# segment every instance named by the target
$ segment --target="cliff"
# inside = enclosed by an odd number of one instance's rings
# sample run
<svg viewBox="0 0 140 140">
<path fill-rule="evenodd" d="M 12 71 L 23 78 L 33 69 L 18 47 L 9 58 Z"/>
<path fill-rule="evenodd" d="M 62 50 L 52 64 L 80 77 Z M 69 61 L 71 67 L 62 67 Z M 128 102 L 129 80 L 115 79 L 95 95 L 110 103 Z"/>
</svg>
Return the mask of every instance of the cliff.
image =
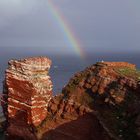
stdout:
<svg viewBox="0 0 140 140">
<path fill-rule="evenodd" d="M 12 139 L 12 134 L 13 136 L 13 140 L 14 138 L 17 134 L 22 137 L 28 137 L 25 139 L 33 139 L 32 133 L 31 133 L 30 129 L 35 129 L 33 128 L 37 126 L 46 118 L 47 114 L 47 106 L 52 96 L 52 83 L 48 74 L 48 72 L 50 68 L 51 62 L 52 61 L 47 58 L 40 57 L 36 58 L 31 58 L 20 60 L 19 61 L 13 60 L 9 61 L 8 69 L 6 71 L 5 83 L 4 88 L 5 100 L 7 101 L 7 105 L 4 108 L 6 117 L 9 124 L 7 130 L 7 135 L 10 135 L 10 139 Z"/>
<path fill-rule="evenodd" d="M 137 70 L 135 65 L 124 62 L 100 62 L 87 68 L 83 71 L 77 73 L 71 78 L 69 82 L 64 88 L 61 93 L 56 96 L 52 96 L 52 84 L 48 72 L 51 62 L 48 58 L 39 57 L 37 58 L 32 58 L 16 61 L 9 61 L 9 67 L 6 71 L 6 76 L 4 92 L 7 105 L 3 107 L 5 115 L 6 115 L 8 124 L 7 129 L 7 139 L 13 140 L 11 139 L 36 140 L 47 140 L 45 139 L 54 140 L 122 140 L 139 140 L 140 138 L 140 97 L 140 71 Z"/>
<path fill-rule="evenodd" d="M 140 139 L 140 102 L 140 71 L 137 70 L 135 65 L 124 62 L 99 62 L 89 67 L 83 71 L 76 74 L 69 82 L 67 86 L 63 89 L 63 93 L 67 99 L 71 100 L 72 98 L 76 102 L 84 105 L 97 112 L 96 116 L 101 123 L 113 137 L 113 139 L 131 140 L 135 139 L 136 140 Z"/>
</svg>

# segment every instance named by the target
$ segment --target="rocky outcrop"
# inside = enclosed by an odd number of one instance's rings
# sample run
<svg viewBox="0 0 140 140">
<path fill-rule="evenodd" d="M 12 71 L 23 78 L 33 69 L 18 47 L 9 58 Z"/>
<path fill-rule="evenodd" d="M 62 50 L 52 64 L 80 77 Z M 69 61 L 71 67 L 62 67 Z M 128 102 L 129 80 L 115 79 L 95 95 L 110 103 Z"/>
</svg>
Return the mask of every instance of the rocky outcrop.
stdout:
<svg viewBox="0 0 140 140">
<path fill-rule="evenodd" d="M 47 114 L 47 107 L 50 100 L 52 96 L 52 83 L 48 74 L 51 65 L 51 61 L 47 58 L 43 57 L 38 57 L 36 58 L 31 58 L 20 60 L 19 61 L 13 60 L 9 61 L 8 69 L 6 70 L 5 85 L 4 94 L 7 95 L 6 102 L 7 100 L 7 112 L 5 112 L 9 125 L 7 131 L 8 135 L 14 135 L 14 133 L 19 135 L 23 135 L 23 137 L 27 135 L 29 136 L 30 135 L 29 139 L 32 139 L 30 132 L 26 131 L 31 128 L 29 126 L 33 128 L 37 126 L 46 118 Z M 21 133 L 24 131 L 24 134 Z M 26 130 L 27 127 L 28 129 Z"/>
<path fill-rule="evenodd" d="M 9 61 L 9 67 L 6 71 L 6 76 L 4 92 L 5 94 L 4 99 L 8 102 L 7 106 L 4 106 L 5 114 L 9 123 L 7 131 L 9 136 L 7 138 L 11 140 L 13 139 L 34 140 L 74 140 L 133 140 L 131 139 L 139 140 L 140 138 L 140 99 L 140 71 L 137 70 L 135 65 L 124 62 L 100 62 L 87 68 L 83 71 L 76 74 L 71 78 L 69 82 L 64 88 L 61 93 L 56 96 L 52 96 L 52 84 L 48 75 L 48 71 L 52 62 L 46 58 L 38 57 L 40 58 L 31 58 L 18 61 Z"/>
<path fill-rule="evenodd" d="M 101 140 L 109 140 L 113 139 L 111 137 L 103 127 L 100 123 L 98 119 L 95 114 L 97 113 L 95 112 L 88 107 L 85 106 L 81 104 L 77 103 L 73 100 L 69 100 L 65 99 L 64 95 L 59 95 L 54 97 L 53 97 L 49 104 L 48 109 L 48 115 L 46 119 L 38 129 L 38 138 L 42 140 L 50 139 L 53 140 L 57 140 L 55 139 L 62 140 L 85 140 L 87 139 L 92 140 L 96 139 Z"/>
<path fill-rule="evenodd" d="M 61 140 L 61 139 L 82 140 L 88 139 L 91 140 L 98 139 L 104 140 L 108 139 L 109 140 L 134 139 L 139 140 L 139 119 L 138 115 L 140 112 L 139 107 L 139 97 L 138 93 L 140 72 L 136 70 L 136 66 L 135 65 L 123 62 L 100 62 L 90 67 L 83 71 L 78 73 L 69 81 L 68 85 L 63 89 L 62 94 L 52 98 L 49 104 L 48 109 L 49 114 L 47 120 L 42 125 L 39 129 L 44 134 L 43 139 L 47 138 L 52 140 L 56 139 Z M 81 126 L 79 131 L 79 126 Z"/>
<path fill-rule="evenodd" d="M 84 71 L 77 73 L 70 81 L 67 86 L 63 89 L 63 93 L 67 95 L 65 96 L 69 96 L 70 94 L 70 98 L 75 98 L 73 97 L 74 95 L 76 99 L 77 98 L 77 94 L 75 94 L 75 91 L 80 91 L 84 92 L 87 91 L 91 96 L 100 95 L 103 97 L 105 102 L 109 102 L 114 105 L 118 103 L 118 104 L 122 102 L 126 96 L 125 96 L 128 92 L 132 91 L 136 91 L 136 90 L 138 86 L 139 72 L 137 72 L 135 65 L 123 62 L 101 62 L 103 63 L 100 62 L 88 68 Z"/>
<path fill-rule="evenodd" d="M 101 124 L 103 124 L 111 134 L 112 135 L 113 133 L 114 138 L 127 140 L 129 139 L 133 139 L 137 140 L 140 139 L 139 135 L 140 133 L 139 125 L 139 121 L 140 107 L 139 109 L 140 101 L 139 87 L 140 75 L 140 71 L 136 70 L 136 69 L 135 65 L 123 62 L 100 62 L 83 71 L 76 74 L 75 75 L 69 82 L 67 86 L 63 89 L 63 93 L 66 97 L 66 98 L 70 100 L 73 99 L 74 101 L 89 107 L 95 111 L 98 112 L 96 117 L 100 120 Z"/>
</svg>

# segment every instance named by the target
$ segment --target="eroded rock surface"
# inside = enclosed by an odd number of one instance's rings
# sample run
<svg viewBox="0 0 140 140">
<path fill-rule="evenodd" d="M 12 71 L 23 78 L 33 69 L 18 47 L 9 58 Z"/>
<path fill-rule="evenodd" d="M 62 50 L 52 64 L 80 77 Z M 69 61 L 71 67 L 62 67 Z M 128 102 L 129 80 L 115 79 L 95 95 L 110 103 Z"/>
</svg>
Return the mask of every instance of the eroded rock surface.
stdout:
<svg viewBox="0 0 140 140">
<path fill-rule="evenodd" d="M 139 116 L 140 112 L 139 105 L 139 83 L 140 71 L 136 70 L 136 66 L 132 64 L 124 62 L 100 62 L 88 68 L 83 71 L 76 74 L 69 82 L 63 90 L 61 94 L 55 97 L 53 97 L 49 104 L 48 109 L 49 114 L 46 120 L 39 129 L 40 131 L 44 133 L 43 140 L 47 139 L 56 140 L 54 139 L 64 140 L 68 139 L 75 140 L 87 140 L 85 139 L 94 140 L 133 140 L 131 139 L 139 140 Z"/>
<path fill-rule="evenodd" d="M 63 90 L 64 95 L 70 100 L 73 99 L 74 101 L 89 107 L 94 110 L 98 112 L 96 116 L 100 121 L 104 125 L 108 132 L 116 138 L 126 140 L 133 140 L 131 139 L 139 140 L 140 130 L 139 124 L 140 104 L 140 71 L 137 70 L 135 65 L 129 63 L 123 62 L 100 62 L 90 67 L 83 71 L 78 73 L 72 78 L 68 84 Z"/>
<path fill-rule="evenodd" d="M 140 140 L 140 71 L 137 70 L 135 65 L 124 62 L 100 62 L 87 68 L 83 71 L 76 74 L 74 76 L 64 88 L 61 94 L 53 97 L 51 96 L 52 90 L 52 84 L 48 75 L 48 70 L 50 67 L 51 62 L 46 58 L 33 58 L 17 61 L 10 61 L 8 70 L 6 72 L 5 95 L 8 95 L 8 109 L 6 113 L 8 118 L 9 124 L 7 131 L 10 138 L 16 139 L 31 140 L 69 140 Z M 18 129 L 22 127 L 24 129 Z"/>
<path fill-rule="evenodd" d="M 28 132 L 29 126 L 32 126 L 32 128 L 37 126 L 46 118 L 47 114 L 47 109 L 48 103 L 50 100 L 52 96 L 52 83 L 48 74 L 51 65 L 51 61 L 47 58 L 43 57 L 38 57 L 36 58 L 31 58 L 20 60 L 19 61 L 13 60 L 9 61 L 8 69 L 6 70 L 5 85 L 4 94 L 7 95 L 7 99 L 6 97 L 7 103 L 7 112 L 5 112 L 9 125 L 7 131 L 8 135 L 12 135 L 20 133 L 24 136 L 22 133 L 24 130 L 25 136 L 31 131 Z"/>
</svg>

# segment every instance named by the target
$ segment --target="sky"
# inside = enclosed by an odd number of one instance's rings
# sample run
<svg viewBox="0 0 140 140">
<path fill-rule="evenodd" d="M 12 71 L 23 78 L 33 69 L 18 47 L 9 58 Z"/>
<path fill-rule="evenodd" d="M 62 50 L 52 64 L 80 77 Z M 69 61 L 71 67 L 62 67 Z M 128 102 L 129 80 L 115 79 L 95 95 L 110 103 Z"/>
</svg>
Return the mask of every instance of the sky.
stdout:
<svg viewBox="0 0 140 140">
<path fill-rule="evenodd" d="M 140 52 L 140 0 L 52 0 L 52 1 L 60 11 L 65 18 L 70 27 L 72 31 L 76 36 L 75 40 L 79 40 L 81 45 L 81 49 L 86 53 L 105 52 Z M 47 0 L 0 0 L 0 55 L 12 52 L 33 52 L 39 53 L 43 52 L 55 54 L 75 54 L 75 51 L 72 47 L 61 27 L 60 27 L 56 18 L 54 18 L 51 12 L 47 6 Z"/>
</svg>

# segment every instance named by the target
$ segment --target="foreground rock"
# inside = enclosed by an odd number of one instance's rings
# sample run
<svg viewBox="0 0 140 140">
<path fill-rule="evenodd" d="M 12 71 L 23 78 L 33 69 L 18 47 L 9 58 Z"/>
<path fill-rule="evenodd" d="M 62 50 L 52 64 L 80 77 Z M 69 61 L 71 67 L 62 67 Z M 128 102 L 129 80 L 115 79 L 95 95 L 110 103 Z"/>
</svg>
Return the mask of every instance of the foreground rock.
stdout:
<svg viewBox="0 0 140 140">
<path fill-rule="evenodd" d="M 6 121 L 6 119 L 3 113 L 2 106 L 0 106 L 0 133 L 4 131 L 4 129 L 3 129 L 5 125 Z"/>
<path fill-rule="evenodd" d="M 48 58 L 39 57 L 37 58 L 31 58 L 20 60 L 19 61 L 13 60 L 9 61 L 9 65 L 7 71 L 6 69 L 5 87 L 4 89 L 5 99 L 7 102 L 7 106 L 4 108 L 8 123 L 7 134 L 7 135 L 11 137 L 8 139 L 15 139 L 15 137 L 24 137 L 24 139 L 36 139 L 34 135 L 34 128 L 40 124 L 46 118 L 47 114 L 47 109 L 48 103 L 50 100 L 52 96 L 52 83 L 48 74 L 48 72 L 50 68 L 51 62 Z"/>
<path fill-rule="evenodd" d="M 123 62 L 100 62 L 78 73 L 72 78 L 62 92 L 63 93 L 53 97 L 51 96 L 52 84 L 48 75 L 48 70 L 50 67 L 51 62 L 46 58 L 31 58 L 18 61 L 10 61 L 9 68 L 6 73 L 5 95 L 9 95 L 7 100 L 8 106 L 4 108 L 9 124 L 7 130 L 8 136 L 7 138 L 11 140 L 13 139 L 34 140 L 38 139 L 45 140 L 109 140 L 140 140 L 140 81 L 140 72 L 136 69 L 135 65 Z"/>
</svg>

